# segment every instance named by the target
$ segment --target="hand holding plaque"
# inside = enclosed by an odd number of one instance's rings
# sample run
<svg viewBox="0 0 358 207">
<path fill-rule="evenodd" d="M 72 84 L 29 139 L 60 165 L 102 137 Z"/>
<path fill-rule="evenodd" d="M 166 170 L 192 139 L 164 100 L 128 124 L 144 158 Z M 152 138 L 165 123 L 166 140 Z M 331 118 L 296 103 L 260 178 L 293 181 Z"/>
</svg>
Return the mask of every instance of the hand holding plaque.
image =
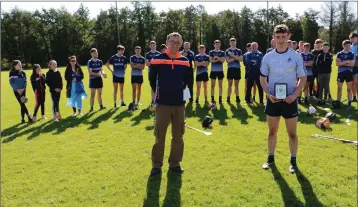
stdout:
<svg viewBox="0 0 358 207">
<path fill-rule="evenodd" d="M 275 92 L 275 96 L 277 99 L 282 101 L 286 99 L 287 95 L 287 83 L 275 83 L 274 88 Z"/>
</svg>

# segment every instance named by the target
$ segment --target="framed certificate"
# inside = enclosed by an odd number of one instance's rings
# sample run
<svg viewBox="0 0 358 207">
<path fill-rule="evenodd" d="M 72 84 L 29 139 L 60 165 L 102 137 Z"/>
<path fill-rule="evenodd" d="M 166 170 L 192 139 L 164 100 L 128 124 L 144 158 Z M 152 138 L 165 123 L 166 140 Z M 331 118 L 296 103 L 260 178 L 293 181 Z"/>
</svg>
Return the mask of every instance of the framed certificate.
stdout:
<svg viewBox="0 0 358 207">
<path fill-rule="evenodd" d="M 275 95 L 274 95 L 277 99 L 282 100 L 286 98 L 287 96 L 287 83 L 275 83 L 274 85 Z"/>
</svg>

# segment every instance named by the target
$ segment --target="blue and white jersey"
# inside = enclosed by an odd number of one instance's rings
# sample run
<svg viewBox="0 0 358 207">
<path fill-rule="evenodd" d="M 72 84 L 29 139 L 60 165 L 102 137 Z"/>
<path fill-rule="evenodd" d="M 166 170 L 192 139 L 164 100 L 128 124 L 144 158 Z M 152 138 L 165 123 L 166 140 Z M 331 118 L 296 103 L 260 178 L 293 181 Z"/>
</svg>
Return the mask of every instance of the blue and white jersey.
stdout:
<svg viewBox="0 0 358 207">
<path fill-rule="evenodd" d="M 145 58 L 142 56 L 138 56 L 138 57 L 135 55 L 134 55 L 130 57 L 130 63 L 133 64 L 141 64 L 145 65 Z M 142 76 L 142 70 L 136 68 L 132 68 L 132 72 L 131 75 L 134 76 Z"/>
<path fill-rule="evenodd" d="M 98 59 L 95 60 L 91 59 L 88 62 L 88 69 L 92 69 L 92 72 L 95 73 L 99 73 L 101 71 L 103 64 L 102 60 Z M 90 79 L 101 78 L 101 77 L 94 76 L 90 75 Z"/>
<path fill-rule="evenodd" d="M 124 77 L 125 73 L 125 66 L 127 63 L 127 58 L 124 56 L 119 56 L 116 54 L 115 53 L 108 61 L 108 63 L 113 65 L 114 73 L 113 75 L 117 77 Z"/>
<path fill-rule="evenodd" d="M 352 60 L 356 60 L 355 54 L 353 52 L 349 51 L 350 52 L 345 52 L 343 49 L 341 52 L 337 53 L 336 59 L 337 58 L 339 58 L 343 63 L 343 61 Z M 344 72 L 345 71 L 349 71 L 353 72 L 353 67 L 347 66 L 339 66 L 338 69 L 338 73 Z"/>
<path fill-rule="evenodd" d="M 232 54 L 232 55 L 237 56 L 242 56 L 242 51 L 240 49 L 236 48 L 231 48 L 227 49 L 225 53 L 227 58 L 228 56 L 230 60 L 231 59 L 234 59 L 230 57 L 229 52 L 233 53 Z M 235 60 L 232 62 L 228 63 L 228 68 L 240 68 L 240 61 Z"/>
</svg>

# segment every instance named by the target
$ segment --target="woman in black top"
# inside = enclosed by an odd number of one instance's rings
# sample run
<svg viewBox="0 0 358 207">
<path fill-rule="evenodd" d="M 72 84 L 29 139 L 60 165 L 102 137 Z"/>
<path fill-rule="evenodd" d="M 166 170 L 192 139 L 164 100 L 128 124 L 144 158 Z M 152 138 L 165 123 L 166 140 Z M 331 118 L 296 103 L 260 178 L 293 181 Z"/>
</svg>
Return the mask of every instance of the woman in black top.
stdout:
<svg viewBox="0 0 358 207">
<path fill-rule="evenodd" d="M 67 83 L 66 86 L 66 95 L 69 99 L 67 103 L 68 106 L 72 106 L 73 110 L 73 116 L 82 115 L 81 110 L 82 112 L 82 100 L 87 97 L 86 93 L 85 93 L 83 84 L 82 80 L 84 77 L 83 71 L 77 61 L 76 56 L 73 56 L 69 57 L 69 62 L 66 69 L 65 74 L 65 79 Z M 78 109 L 78 113 L 77 114 L 76 109 Z"/>
<path fill-rule="evenodd" d="M 15 96 L 20 105 L 21 109 L 21 118 L 22 118 L 21 122 L 25 124 L 24 116 L 27 115 L 29 123 L 30 122 L 32 122 L 32 117 L 31 117 L 25 104 L 27 102 L 26 93 L 26 88 L 27 84 L 26 75 L 22 68 L 21 62 L 18 60 L 14 60 L 12 64 L 12 66 L 11 70 L 9 74 L 9 81 L 12 88 Z"/>
<path fill-rule="evenodd" d="M 32 88 L 33 88 L 35 95 L 35 100 L 36 102 L 33 116 L 33 120 L 35 123 L 36 119 L 37 112 L 40 106 L 41 106 L 41 114 L 43 119 L 47 119 L 45 116 L 45 97 L 46 83 L 45 85 L 46 79 L 45 74 L 42 74 L 40 65 L 36 64 L 35 63 L 33 70 L 33 72 L 30 79 L 31 79 Z"/>
<path fill-rule="evenodd" d="M 57 120 L 61 119 L 61 116 L 59 108 L 59 104 L 61 92 L 63 87 L 63 83 L 61 75 L 57 68 L 57 63 L 55 60 L 51 60 L 49 63 L 49 70 L 46 75 L 46 83 L 50 89 L 51 96 L 53 103 L 53 109 L 54 121 L 59 121 Z"/>
</svg>

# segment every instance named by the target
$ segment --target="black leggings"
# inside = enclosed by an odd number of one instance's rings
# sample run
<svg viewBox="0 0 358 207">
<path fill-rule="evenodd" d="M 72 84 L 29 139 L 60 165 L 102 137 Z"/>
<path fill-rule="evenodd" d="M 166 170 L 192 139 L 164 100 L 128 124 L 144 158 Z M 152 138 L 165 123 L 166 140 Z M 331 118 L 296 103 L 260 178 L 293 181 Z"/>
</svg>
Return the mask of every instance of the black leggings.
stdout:
<svg viewBox="0 0 358 207">
<path fill-rule="evenodd" d="M 21 96 L 17 91 L 14 91 L 15 96 L 19 103 L 21 108 L 21 116 L 23 120 L 25 115 L 26 114 L 29 118 L 29 113 L 27 108 L 25 104 L 21 102 L 21 98 L 22 96 L 26 97 L 26 90 L 24 90 L 24 91 Z"/>
<path fill-rule="evenodd" d="M 37 91 L 35 91 L 35 100 L 36 102 L 33 116 L 36 116 L 39 108 L 40 108 L 41 105 L 41 115 L 44 116 L 45 114 L 45 95 L 44 91 L 43 93 L 37 93 Z"/>
<path fill-rule="evenodd" d="M 61 93 L 62 92 L 57 92 L 53 91 L 55 92 L 51 92 L 51 96 L 53 104 L 53 112 L 55 115 L 58 111 L 59 113 L 59 104 Z"/>
</svg>

